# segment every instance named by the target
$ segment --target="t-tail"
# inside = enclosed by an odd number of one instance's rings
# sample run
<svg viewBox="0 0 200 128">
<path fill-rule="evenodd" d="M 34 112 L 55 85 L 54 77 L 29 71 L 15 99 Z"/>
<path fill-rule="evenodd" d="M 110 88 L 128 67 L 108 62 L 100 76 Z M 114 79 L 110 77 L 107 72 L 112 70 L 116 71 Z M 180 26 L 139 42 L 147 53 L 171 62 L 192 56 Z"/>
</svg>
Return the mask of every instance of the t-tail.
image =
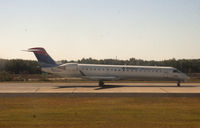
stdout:
<svg viewBox="0 0 200 128">
<path fill-rule="evenodd" d="M 34 47 L 36 48 L 31 48 L 25 51 L 32 52 L 35 54 L 35 55 L 39 63 L 42 68 L 49 67 L 53 67 L 58 66 L 54 60 L 50 57 L 44 48 L 38 47 Z"/>
</svg>

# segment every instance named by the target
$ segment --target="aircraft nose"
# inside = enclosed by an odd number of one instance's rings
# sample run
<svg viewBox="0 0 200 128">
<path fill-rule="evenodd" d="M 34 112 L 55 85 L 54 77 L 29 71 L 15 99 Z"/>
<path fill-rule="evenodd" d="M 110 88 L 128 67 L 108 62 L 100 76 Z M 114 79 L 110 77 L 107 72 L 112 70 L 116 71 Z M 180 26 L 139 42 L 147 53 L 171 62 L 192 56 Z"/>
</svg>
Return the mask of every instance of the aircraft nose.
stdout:
<svg viewBox="0 0 200 128">
<path fill-rule="evenodd" d="M 190 77 L 188 75 L 184 74 L 183 73 L 183 77 L 184 81 L 186 81 L 190 79 Z"/>
<path fill-rule="evenodd" d="M 189 75 L 188 77 L 187 75 L 187 79 L 190 79 Z"/>
</svg>

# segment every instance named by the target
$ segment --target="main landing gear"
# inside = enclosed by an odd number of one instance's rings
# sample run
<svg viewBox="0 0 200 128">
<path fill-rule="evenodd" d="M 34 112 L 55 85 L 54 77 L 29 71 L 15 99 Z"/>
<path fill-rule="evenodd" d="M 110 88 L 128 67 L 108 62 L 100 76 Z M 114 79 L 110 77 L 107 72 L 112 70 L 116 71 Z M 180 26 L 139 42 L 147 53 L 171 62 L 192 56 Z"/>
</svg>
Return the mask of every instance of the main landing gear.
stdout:
<svg viewBox="0 0 200 128">
<path fill-rule="evenodd" d="M 103 81 L 99 81 L 99 86 L 102 87 L 104 86 L 104 82 Z"/>
<path fill-rule="evenodd" d="M 178 87 L 180 87 L 180 81 L 178 81 L 177 84 Z"/>
</svg>

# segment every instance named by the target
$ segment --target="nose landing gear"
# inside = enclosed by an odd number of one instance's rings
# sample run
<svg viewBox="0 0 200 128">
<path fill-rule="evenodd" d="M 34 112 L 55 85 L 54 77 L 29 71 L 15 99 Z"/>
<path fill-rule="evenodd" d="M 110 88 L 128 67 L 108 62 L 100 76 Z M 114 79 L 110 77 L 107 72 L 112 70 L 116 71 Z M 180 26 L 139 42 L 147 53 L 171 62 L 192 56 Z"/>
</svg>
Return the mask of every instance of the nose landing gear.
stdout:
<svg viewBox="0 0 200 128">
<path fill-rule="evenodd" d="M 104 82 L 103 81 L 99 81 L 99 86 L 102 87 L 104 86 Z"/>
<path fill-rule="evenodd" d="M 178 87 L 180 87 L 180 83 L 182 82 L 178 81 L 177 84 Z"/>
</svg>

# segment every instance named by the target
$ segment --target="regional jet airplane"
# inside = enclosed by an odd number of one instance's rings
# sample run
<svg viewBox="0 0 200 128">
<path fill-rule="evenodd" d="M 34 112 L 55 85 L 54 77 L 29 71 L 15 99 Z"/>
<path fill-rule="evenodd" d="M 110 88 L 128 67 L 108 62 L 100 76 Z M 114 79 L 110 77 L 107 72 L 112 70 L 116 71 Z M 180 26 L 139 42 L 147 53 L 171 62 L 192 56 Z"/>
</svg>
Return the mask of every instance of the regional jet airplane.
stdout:
<svg viewBox="0 0 200 128">
<path fill-rule="evenodd" d="M 110 65 L 90 64 L 66 63 L 67 64 L 58 65 L 48 54 L 45 49 L 40 47 L 35 47 L 37 48 L 31 48 L 27 50 L 26 51 L 34 53 L 41 67 L 42 71 L 59 75 L 65 77 L 80 77 L 84 79 L 99 81 L 99 86 L 104 86 L 104 81 L 121 80 L 133 80 L 131 79 L 138 80 L 154 80 L 173 81 L 177 81 L 177 86 L 180 86 L 180 82 L 184 82 L 190 78 L 185 74 L 175 68 L 171 67 L 150 66 L 139 66 L 119 65 Z"/>
</svg>

